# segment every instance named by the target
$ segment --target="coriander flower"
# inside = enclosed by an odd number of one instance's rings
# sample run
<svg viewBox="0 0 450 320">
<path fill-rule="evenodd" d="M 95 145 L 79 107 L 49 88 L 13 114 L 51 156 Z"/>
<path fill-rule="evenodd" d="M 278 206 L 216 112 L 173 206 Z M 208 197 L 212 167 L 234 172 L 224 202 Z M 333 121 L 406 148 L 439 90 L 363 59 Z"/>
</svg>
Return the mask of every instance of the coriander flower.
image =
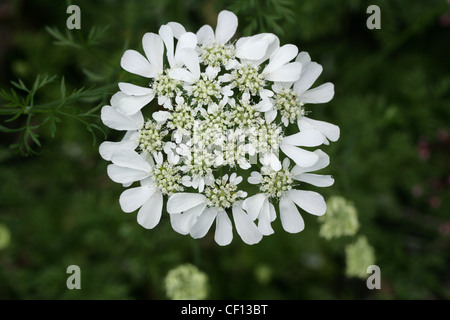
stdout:
<svg viewBox="0 0 450 320">
<path fill-rule="evenodd" d="M 338 140 L 339 128 L 332 124 L 309 118 L 309 112 L 304 109 L 304 104 L 328 102 L 334 94 L 333 84 L 327 84 L 309 89 L 323 69 L 293 44 L 280 44 L 280 39 L 272 33 L 262 33 L 234 40 L 239 21 L 232 12 L 225 10 L 219 13 L 216 28 L 204 24 L 196 33 L 188 31 L 179 23 L 170 22 L 161 26 L 157 33 L 148 32 L 143 35 L 142 44 L 143 53 L 130 49 L 124 52 L 120 64 L 125 71 L 147 79 L 147 85 L 119 82 L 118 90 L 101 110 L 101 119 L 105 126 L 122 133 L 120 141 L 104 141 L 99 148 L 100 157 L 111 163 L 107 166 L 107 173 L 111 180 L 126 188 L 119 197 L 119 205 L 124 212 L 137 212 L 137 222 L 145 228 L 152 229 L 166 216 L 175 232 L 198 239 L 206 236 L 214 224 L 214 238 L 218 245 L 228 245 L 233 239 L 235 230 L 244 243 L 255 244 L 274 232 L 271 225 L 278 215 L 285 230 L 292 233 L 301 231 L 305 226 L 297 207 L 314 215 L 323 215 L 326 210 L 325 199 L 318 193 L 304 189 L 309 184 L 319 187 L 331 186 L 334 181 L 330 176 L 313 173 L 328 166 L 329 157 L 317 147 Z M 259 190 L 249 189 L 247 182 L 259 186 Z"/>
</svg>

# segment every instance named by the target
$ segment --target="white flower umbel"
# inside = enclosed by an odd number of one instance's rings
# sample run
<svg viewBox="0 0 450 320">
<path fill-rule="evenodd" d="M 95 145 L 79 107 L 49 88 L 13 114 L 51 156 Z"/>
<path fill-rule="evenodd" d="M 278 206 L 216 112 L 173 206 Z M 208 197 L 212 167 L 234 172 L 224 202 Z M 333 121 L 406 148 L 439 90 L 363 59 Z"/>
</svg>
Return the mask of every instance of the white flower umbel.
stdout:
<svg viewBox="0 0 450 320">
<path fill-rule="evenodd" d="M 140 181 L 141 186 L 128 189 L 122 193 L 119 200 L 121 207 L 124 212 L 132 212 L 139 209 L 137 220 L 139 224 L 148 229 L 154 228 L 159 222 L 161 218 L 163 202 L 163 195 L 171 195 L 176 192 L 180 192 L 185 189 L 180 183 L 181 177 L 179 173 L 180 170 L 176 163 L 178 159 L 175 157 L 170 157 L 165 162 L 161 153 L 154 153 L 155 164 L 149 157 L 149 163 L 151 163 L 151 167 L 149 170 L 149 175 Z M 127 166 L 132 166 L 129 162 Z"/>
<path fill-rule="evenodd" d="M 263 167 L 261 172 L 252 172 L 248 180 L 249 183 L 259 185 L 260 193 L 257 194 L 244 200 L 242 206 L 253 220 L 258 219 L 258 229 L 264 235 L 268 235 L 274 233 L 270 223 L 276 219 L 276 211 L 271 201 L 279 201 L 279 209 L 281 222 L 285 231 L 292 233 L 296 233 L 304 230 L 304 221 L 297 209 L 296 205 L 308 213 L 319 216 L 323 215 L 326 209 L 326 205 L 322 196 L 316 192 L 294 189 L 300 184 L 297 182 L 305 182 L 318 187 L 325 187 L 330 186 L 334 183 L 334 179 L 328 175 L 320 175 L 309 173 L 326 167 L 329 163 L 329 157 L 320 150 L 315 151 L 319 159 L 314 166 L 307 168 L 296 166 L 291 170 L 289 158 L 283 161 L 283 169 L 276 171 L 267 167 Z"/>
<path fill-rule="evenodd" d="M 225 10 L 219 13 L 216 28 L 204 24 L 196 33 L 188 32 L 180 23 L 170 22 L 161 26 L 157 33 L 145 33 L 142 39 L 143 53 L 131 49 L 122 54 L 121 65 L 125 71 L 144 78 L 144 82 L 133 84 L 126 79 L 118 84 L 119 90 L 101 110 L 101 119 L 106 126 L 122 133 L 121 141 L 104 141 L 99 148 L 100 156 L 111 163 L 106 170 L 111 179 L 127 188 L 118 199 L 123 212 L 137 211 L 137 222 L 147 229 L 155 228 L 167 209 L 171 225 L 176 232 L 198 239 L 204 237 L 215 223 L 214 239 L 220 245 L 227 245 L 233 240 L 233 228 L 245 243 L 254 244 L 273 232 L 271 224 L 279 213 L 284 230 L 298 233 L 305 226 L 296 206 L 312 214 L 321 215 L 327 210 L 323 197 L 316 192 L 302 189 L 309 184 L 320 187 L 331 186 L 333 178 L 312 173 L 328 165 L 328 158 L 322 151 L 313 149 L 339 139 L 339 128 L 332 124 L 309 118 L 308 104 L 328 102 L 334 96 L 334 86 L 329 83 L 310 89 L 323 69 L 304 52 L 299 53 L 295 44 L 280 44 L 280 39 L 272 33 L 264 33 L 233 40 L 238 26 L 238 19 L 232 12 Z M 246 181 L 240 184 L 242 177 L 248 177 L 249 184 L 257 184 L 257 188 L 250 188 Z M 295 163 L 291 168 L 289 158 Z"/>
<path fill-rule="evenodd" d="M 215 221 L 216 223 L 215 235 L 214 239 L 220 245 L 227 245 L 231 242 L 233 237 L 232 228 L 232 223 L 226 211 L 227 209 L 231 209 L 235 225 L 237 232 L 245 243 L 250 244 L 258 243 L 262 239 L 262 235 L 248 215 L 242 209 L 242 203 L 241 199 L 246 197 L 247 193 L 238 189 L 237 185 L 242 181 L 242 177 L 237 177 L 234 172 L 229 179 L 227 174 L 221 179 L 217 179 L 213 185 L 207 187 L 204 194 L 180 193 L 175 194 L 170 197 L 167 204 L 167 209 L 171 218 L 172 227 L 178 232 L 182 234 L 189 234 L 194 238 L 201 238 L 205 236 Z"/>
</svg>

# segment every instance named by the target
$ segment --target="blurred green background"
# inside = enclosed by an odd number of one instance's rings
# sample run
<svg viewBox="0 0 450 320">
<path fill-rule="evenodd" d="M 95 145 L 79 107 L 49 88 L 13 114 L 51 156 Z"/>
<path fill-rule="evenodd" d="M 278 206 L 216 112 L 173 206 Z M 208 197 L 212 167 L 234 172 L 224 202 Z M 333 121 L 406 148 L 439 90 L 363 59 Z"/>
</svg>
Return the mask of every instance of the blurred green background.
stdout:
<svg viewBox="0 0 450 320">
<path fill-rule="evenodd" d="M 20 79 L 30 87 L 38 75 L 56 75 L 54 81 L 37 91 L 33 102 L 40 105 L 60 99 L 62 77 L 67 94 L 83 87 L 89 93 L 67 102 L 66 115 L 49 121 L 34 130 L 41 147 L 29 137 L 27 142 L 38 154 L 25 156 L 9 148 L 22 140 L 23 132 L 0 132 L 0 299 L 168 299 L 164 279 L 170 270 L 186 263 L 191 263 L 208 276 L 208 299 L 450 299 L 450 171 L 450 3 L 444 0 L 389 0 L 243 1 L 176 0 L 158 1 L 71 1 L 81 8 L 81 30 L 67 31 L 73 42 L 55 44 L 55 31 L 66 37 L 67 2 L 46 0 L 20 1 L 0 0 L 0 87 L 10 92 L 11 82 Z M 316 85 L 329 81 L 335 84 L 336 95 L 329 104 L 312 106 L 312 118 L 331 122 L 341 126 L 340 141 L 321 148 L 331 156 L 331 164 L 325 171 L 336 179 L 335 185 L 320 191 L 325 197 L 342 196 L 353 204 L 357 210 L 360 227 L 356 235 L 327 240 L 319 235 L 320 223 L 316 217 L 304 214 L 306 229 L 298 234 L 289 234 L 282 230 L 279 218 L 273 224 L 276 233 L 253 246 L 246 245 L 236 235 L 231 245 L 221 248 L 214 242 L 211 231 L 204 239 L 194 240 L 173 231 L 166 215 L 154 230 L 146 230 L 136 223 L 136 213 L 124 214 L 117 201 L 123 188 L 109 179 L 106 173 L 107 162 L 98 155 L 98 144 L 105 139 L 102 132 L 82 122 L 89 120 L 103 128 L 109 141 L 120 137 L 103 127 L 98 117 L 77 118 L 73 116 L 107 103 L 117 89 L 116 82 L 130 80 L 130 75 L 120 69 L 120 57 L 128 47 L 141 51 L 141 38 L 145 32 L 157 32 L 161 24 L 176 20 L 195 33 L 203 24 L 216 25 L 217 14 L 223 9 L 233 10 L 239 18 L 238 37 L 263 32 L 274 32 L 282 43 L 294 43 L 325 68 Z M 351 277 L 346 272 L 346 246 L 364 235 L 375 252 L 375 262 L 381 269 L 381 290 L 368 290 L 365 278 Z M 381 8 L 381 29 L 368 30 L 366 8 L 373 3 Z M 81 290 L 67 290 L 68 265 L 78 265 L 81 269 Z M 10 128 L 21 128 L 27 119 L 23 114 L 13 121 L 1 113 L 0 125 Z M 35 114 L 30 125 L 42 123 L 41 114 Z"/>
</svg>

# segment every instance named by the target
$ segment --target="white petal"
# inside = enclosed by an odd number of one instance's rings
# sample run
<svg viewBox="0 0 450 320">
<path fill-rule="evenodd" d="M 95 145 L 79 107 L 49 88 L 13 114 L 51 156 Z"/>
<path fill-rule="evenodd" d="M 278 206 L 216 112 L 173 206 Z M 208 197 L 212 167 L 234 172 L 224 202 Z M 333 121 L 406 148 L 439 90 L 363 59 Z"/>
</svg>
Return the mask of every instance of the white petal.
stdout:
<svg viewBox="0 0 450 320">
<path fill-rule="evenodd" d="M 124 191 L 122 193 L 120 196 L 119 201 L 121 207 L 124 212 L 132 212 L 136 210 L 142 206 L 146 202 L 151 198 L 156 191 L 156 188 L 149 186 L 141 186 L 139 187 L 131 188 Z"/>
<path fill-rule="evenodd" d="M 313 103 L 311 104 L 325 103 L 329 102 L 332 99 L 334 95 L 334 85 L 329 82 L 324 84 L 313 89 L 311 89 L 305 92 L 300 98 L 301 101 L 305 103 Z"/>
<path fill-rule="evenodd" d="M 235 225 L 237 232 L 245 243 L 250 244 L 255 244 L 261 241 L 263 235 L 259 231 L 257 227 L 249 216 L 242 209 L 239 204 L 235 204 L 232 208 L 232 212 Z"/>
<path fill-rule="evenodd" d="M 149 175 L 149 173 L 144 171 L 135 169 L 118 166 L 114 164 L 107 165 L 107 173 L 111 180 L 118 183 L 127 184 L 140 180 L 147 178 Z"/>
<path fill-rule="evenodd" d="M 142 206 L 137 215 L 137 222 L 142 226 L 147 229 L 153 229 L 160 221 L 162 213 L 163 199 L 162 192 L 158 191 Z"/>
<path fill-rule="evenodd" d="M 309 167 L 303 167 L 295 166 L 291 172 L 294 176 L 300 174 L 304 172 L 311 172 L 319 170 L 324 168 L 328 166 L 330 162 L 330 158 L 329 157 L 326 153 L 319 149 L 314 151 L 318 156 L 318 161 L 313 165 Z"/>
<path fill-rule="evenodd" d="M 242 208 L 247 212 L 249 216 L 252 221 L 256 220 L 259 216 L 262 209 L 263 204 L 266 198 L 266 194 L 260 193 L 245 199 L 242 204 Z"/>
<path fill-rule="evenodd" d="M 120 112 L 117 109 L 110 106 L 104 106 L 101 110 L 101 119 L 104 124 L 109 127 L 113 129 L 121 131 L 128 130 L 136 130 L 140 129 L 140 123 L 137 123 L 136 121 Z"/>
<path fill-rule="evenodd" d="M 319 216 L 323 215 L 326 211 L 326 204 L 324 199 L 319 193 L 311 191 L 298 190 L 290 189 L 287 194 L 290 200 L 294 201 L 299 207 L 311 214 Z"/>
<path fill-rule="evenodd" d="M 137 147 L 138 143 L 138 139 L 128 139 L 130 140 L 126 140 L 117 142 L 105 141 L 100 144 L 99 148 L 99 152 L 102 158 L 108 161 L 110 161 L 112 156 L 112 154 L 121 149 L 129 149 L 133 150 Z"/>
<path fill-rule="evenodd" d="M 134 96 L 142 96 L 147 95 L 153 93 L 153 90 L 147 87 L 143 87 L 128 83 L 123 82 L 119 82 L 119 87 L 121 91 L 127 95 Z"/>
<path fill-rule="evenodd" d="M 266 53 L 269 46 L 276 38 L 273 34 L 266 33 L 264 34 L 260 34 L 249 37 L 244 37 L 239 39 L 236 43 L 236 57 L 243 59 L 250 60 L 257 60 L 263 58 Z"/>
<path fill-rule="evenodd" d="M 266 236 L 274 233 L 274 231 L 272 227 L 271 226 L 271 209 L 274 207 L 270 203 L 267 197 L 264 201 L 261 212 L 258 222 L 258 230 L 259 230 L 261 234 Z"/>
<path fill-rule="evenodd" d="M 336 141 L 339 139 L 340 135 L 340 128 L 336 125 L 323 121 L 315 120 L 310 118 L 304 117 L 302 117 L 299 121 L 299 122 L 304 121 L 306 122 L 318 130 L 323 134 L 330 140 L 332 141 Z"/>
<path fill-rule="evenodd" d="M 286 44 L 278 49 L 270 58 L 269 64 L 266 66 L 263 72 L 269 73 L 273 72 L 277 70 L 281 67 L 286 64 L 290 61 L 295 58 L 298 52 L 298 48 L 294 45 L 290 44 Z"/>
<path fill-rule="evenodd" d="M 265 119 L 267 123 L 271 123 L 276 118 L 277 114 L 277 110 L 273 109 L 268 111 L 265 113 Z"/>
<path fill-rule="evenodd" d="M 143 171 L 150 172 L 151 166 L 143 157 L 136 152 L 132 150 L 126 149 L 121 149 L 114 153 L 111 158 L 111 161 L 115 164 L 119 166 L 134 169 Z"/>
<path fill-rule="evenodd" d="M 169 199 L 167 203 L 167 209 L 168 213 L 177 213 L 184 212 L 194 207 L 206 202 L 206 198 L 204 195 L 195 193 L 177 193 L 172 195 Z"/>
<path fill-rule="evenodd" d="M 173 67 L 174 61 L 174 41 L 173 39 L 174 37 L 172 29 L 169 25 L 162 25 L 159 30 L 159 34 L 164 43 L 166 47 L 166 53 L 168 61 L 170 66 Z"/>
<path fill-rule="evenodd" d="M 267 49 L 265 53 L 260 59 L 253 61 L 252 62 L 253 65 L 258 66 L 264 62 L 268 59 L 277 51 L 280 46 L 280 41 L 278 37 L 272 34 L 272 40 Z"/>
<path fill-rule="evenodd" d="M 232 228 L 232 224 L 230 219 L 227 214 L 224 210 L 221 210 L 218 214 L 216 218 L 216 226 L 214 239 L 219 245 L 223 246 L 227 245 L 231 243 L 233 237 Z"/>
<path fill-rule="evenodd" d="M 163 71 L 163 60 L 164 46 L 163 42 L 158 34 L 148 32 L 148 33 L 144 34 L 142 41 L 143 48 L 146 55 L 149 61 L 155 68 L 159 72 Z"/>
<path fill-rule="evenodd" d="M 178 41 L 176 48 L 175 55 L 175 60 L 179 60 L 179 54 L 181 53 L 182 49 L 195 49 L 197 44 L 197 38 L 195 34 L 191 32 L 185 32 L 187 33 L 182 34 Z"/>
<path fill-rule="evenodd" d="M 280 218 L 283 228 L 287 232 L 292 233 L 296 233 L 301 232 L 304 228 L 304 221 L 298 210 L 295 205 L 291 200 L 284 196 L 280 200 L 279 206 L 280 212 Z"/>
<path fill-rule="evenodd" d="M 172 114 L 170 112 L 166 111 L 157 111 L 152 114 L 152 117 L 155 121 L 160 122 L 165 122 L 169 119 L 172 118 Z"/>
<path fill-rule="evenodd" d="M 182 35 L 186 33 L 184 26 L 177 22 L 169 22 L 168 25 L 172 30 L 173 34 L 176 39 L 179 39 Z"/>
<path fill-rule="evenodd" d="M 119 99 L 118 104 L 118 109 L 122 112 L 127 115 L 132 115 L 138 112 L 145 106 L 150 102 L 153 100 L 154 96 L 153 92 L 149 94 L 141 96 L 125 96 Z"/>
<path fill-rule="evenodd" d="M 286 144 L 296 146 L 314 147 L 323 144 L 324 140 L 323 136 L 319 131 L 315 130 L 305 130 L 289 136 L 283 138 L 282 140 L 282 144 Z"/>
<path fill-rule="evenodd" d="M 197 80 L 200 76 L 200 70 L 199 59 L 197 54 L 194 49 L 190 49 L 187 48 L 180 50 L 181 60 L 188 69 L 195 77 Z"/>
<path fill-rule="evenodd" d="M 216 217 L 218 213 L 218 209 L 214 207 L 211 207 L 202 212 L 191 229 L 190 234 L 194 239 L 196 239 L 204 237 L 209 230 Z"/>
<path fill-rule="evenodd" d="M 188 83 L 194 83 L 199 78 L 196 78 L 194 74 L 193 74 L 187 70 L 182 68 L 174 68 L 170 70 L 169 75 L 172 78 L 178 80 L 184 81 Z"/>
<path fill-rule="evenodd" d="M 309 167 L 316 163 L 318 159 L 318 155 L 313 152 L 302 149 L 291 145 L 285 144 L 281 144 L 280 148 L 283 152 L 299 166 L 302 167 Z"/>
<path fill-rule="evenodd" d="M 248 182 L 251 184 L 258 184 L 260 183 L 262 179 L 262 175 L 260 173 L 253 171 L 248 179 Z"/>
<path fill-rule="evenodd" d="M 205 210 L 207 204 L 203 203 L 190 209 L 182 213 L 174 213 L 170 214 L 170 219 L 172 227 L 175 231 L 181 234 L 185 235 L 190 233 L 191 229 L 199 215 Z"/>
<path fill-rule="evenodd" d="M 218 44 L 224 44 L 232 38 L 236 31 L 238 25 L 238 21 L 237 17 L 234 13 L 224 10 L 219 13 L 218 18 L 215 34 L 215 39 Z"/>
<path fill-rule="evenodd" d="M 301 63 L 303 67 L 304 67 L 311 62 L 311 60 L 310 55 L 306 52 L 304 51 L 299 53 L 296 59 L 296 61 Z"/>
<path fill-rule="evenodd" d="M 270 101 L 269 99 L 264 99 L 266 100 L 262 100 L 256 105 L 256 109 L 260 112 L 268 112 L 268 111 L 272 110 L 273 105 Z"/>
<path fill-rule="evenodd" d="M 277 156 L 273 153 L 271 153 L 269 158 L 270 166 L 274 171 L 280 171 L 282 167 L 282 165 L 280 161 Z"/>
<path fill-rule="evenodd" d="M 306 66 L 302 68 L 302 73 L 301 71 L 300 79 L 294 83 L 294 85 L 293 90 L 300 95 L 310 88 L 320 75 L 323 71 L 323 67 L 319 64 L 315 62 L 311 62 L 306 65 Z"/>
<path fill-rule="evenodd" d="M 214 37 L 214 32 L 211 26 L 207 25 L 205 25 L 201 27 L 196 34 L 198 41 L 198 43 L 202 45 L 206 45 L 211 43 L 214 41 L 215 35 Z"/>
<path fill-rule="evenodd" d="M 304 173 L 297 176 L 294 176 L 294 179 L 311 184 L 318 187 L 328 187 L 334 184 L 334 179 L 329 175 L 322 175 L 306 173 Z"/>
<path fill-rule="evenodd" d="M 266 79 L 270 81 L 289 82 L 293 82 L 298 80 L 300 76 L 302 65 L 298 62 L 292 62 L 284 65 L 272 72 L 267 74 Z"/>
<path fill-rule="evenodd" d="M 270 217 L 270 221 L 274 221 L 276 218 L 276 213 L 275 208 L 272 203 L 269 202 L 269 209 Z"/>
<path fill-rule="evenodd" d="M 131 73 L 139 75 L 148 78 L 153 78 L 157 75 L 157 71 L 142 54 L 134 50 L 126 50 L 121 59 L 121 65 L 123 69 Z"/>
</svg>

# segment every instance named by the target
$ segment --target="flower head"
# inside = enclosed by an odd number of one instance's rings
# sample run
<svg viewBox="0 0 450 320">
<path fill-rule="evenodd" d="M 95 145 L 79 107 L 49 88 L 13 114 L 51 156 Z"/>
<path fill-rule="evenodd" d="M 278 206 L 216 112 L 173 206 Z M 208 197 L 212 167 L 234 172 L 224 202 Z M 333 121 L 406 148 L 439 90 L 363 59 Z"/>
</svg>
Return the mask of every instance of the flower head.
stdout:
<svg viewBox="0 0 450 320">
<path fill-rule="evenodd" d="M 208 278 L 206 274 L 199 270 L 196 266 L 189 264 L 183 264 L 169 271 L 166 276 L 164 282 L 167 296 L 173 300 L 202 300 L 206 298 L 208 294 Z"/>
<path fill-rule="evenodd" d="M 273 232 L 271 224 L 279 214 L 284 230 L 297 233 L 305 228 L 298 208 L 315 215 L 323 215 L 326 210 L 325 200 L 318 192 L 303 190 L 303 182 L 321 187 L 330 186 L 334 181 L 330 176 L 311 173 L 327 166 L 329 158 L 323 151 L 309 149 L 338 140 L 339 128 L 332 124 L 308 118 L 307 104 L 328 102 L 334 94 L 334 87 L 329 83 L 313 89 L 309 88 L 323 69 L 293 44 L 281 45 L 278 37 L 270 32 L 233 40 L 239 21 L 232 12 L 225 10 L 219 13 L 216 28 L 206 25 L 193 34 L 178 23 L 170 22 L 160 27 L 157 33 L 145 33 L 142 39 L 143 54 L 135 50 L 126 50 L 120 63 L 124 70 L 147 79 L 149 85 L 143 86 L 125 82 L 119 82 L 119 91 L 112 96 L 110 104 L 103 107 L 101 112 L 103 124 L 124 134 L 120 141 L 104 141 L 99 150 L 102 157 L 111 163 L 107 169 L 109 177 L 126 188 L 118 199 L 123 212 L 137 211 L 137 222 L 147 229 L 157 226 L 166 207 L 174 231 L 196 238 L 203 238 L 215 223 L 214 239 L 220 245 L 227 245 L 233 240 L 233 229 L 246 244 L 254 244 Z M 256 184 L 256 188 L 248 189 L 249 184 Z"/>
</svg>

